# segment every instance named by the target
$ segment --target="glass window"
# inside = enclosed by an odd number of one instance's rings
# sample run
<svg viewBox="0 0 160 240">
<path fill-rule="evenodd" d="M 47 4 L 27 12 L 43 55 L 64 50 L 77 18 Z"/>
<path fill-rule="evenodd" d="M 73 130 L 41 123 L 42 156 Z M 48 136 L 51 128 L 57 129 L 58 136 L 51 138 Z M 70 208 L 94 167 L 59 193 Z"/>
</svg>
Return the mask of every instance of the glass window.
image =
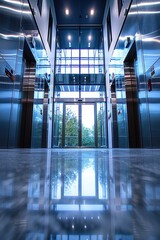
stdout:
<svg viewBox="0 0 160 240">
<path fill-rule="evenodd" d="M 77 58 L 72 58 L 72 65 L 78 65 L 79 67 L 79 59 Z"/>
<path fill-rule="evenodd" d="M 89 58 L 89 65 L 94 65 L 94 58 Z"/>
<path fill-rule="evenodd" d="M 81 51 L 81 55 L 79 56 L 83 57 L 87 57 L 88 59 L 88 50 L 86 49 L 82 49 Z"/>
<path fill-rule="evenodd" d="M 95 50 L 92 49 L 90 49 L 88 50 L 89 54 L 89 58 L 94 57 L 94 52 L 93 51 Z"/>
<path fill-rule="evenodd" d="M 62 127 L 63 111 L 63 104 L 61 103 L 56 103 L 54 109 L 54 127 L 53 138 L 54 146 L 57 147 L 61 147 L 62 145 Z M 57 93 L 56 91 L 57 97 L 61 94 L 58 92 Z M 57 177 L 57 174 L 56 175 Z"/>
<path fill-rule="evenodd" d="M 66 70 L 66 74 L 70 74 L 71 72 L 71 67 L 70 66 L 68 67 L 67 65 Z"/>
<path fill-rule="evenodd" d="M 76 49 L 72 49 L 72 58 L 76 58 L 74 57 L 79 58 L 79 48 L 78 50 Z"/>
<path fill-rule="evenodd" d="M 79 74 L 79 66 L 72 66 L 72 74 Z"/>
<path fill-rule="evenodd" d="M 82 74 L 88 74 L 88 67 L 81 67 L 80 72 Z"/>
<path fill-rule="evenodd" d="M 89 67 L 89 74 L 94 74 L 94 67 Z"/>
</svg>

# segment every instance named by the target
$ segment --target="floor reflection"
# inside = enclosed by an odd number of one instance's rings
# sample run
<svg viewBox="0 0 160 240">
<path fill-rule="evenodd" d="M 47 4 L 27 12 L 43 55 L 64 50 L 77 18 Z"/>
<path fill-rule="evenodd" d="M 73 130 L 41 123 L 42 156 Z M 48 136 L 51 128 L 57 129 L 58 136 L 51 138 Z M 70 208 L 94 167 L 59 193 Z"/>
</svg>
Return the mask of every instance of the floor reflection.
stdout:
<svg viewBox="0 0 160 240">
<path fill-rule="evenodd" d="M 5 240 L 19 239 L 28 240 L 101 240 L 107 240 L 111 239 L 120 240 L 160 240 L 160 150 L 120 149 L 111 150 L 103 149 L 90 149 L 60 150 L 56 149 L 50 150 L 24 150 L 0 150 L 0 217 L 1 221 L 0 230 L 0 235 Z"/>
</svg>

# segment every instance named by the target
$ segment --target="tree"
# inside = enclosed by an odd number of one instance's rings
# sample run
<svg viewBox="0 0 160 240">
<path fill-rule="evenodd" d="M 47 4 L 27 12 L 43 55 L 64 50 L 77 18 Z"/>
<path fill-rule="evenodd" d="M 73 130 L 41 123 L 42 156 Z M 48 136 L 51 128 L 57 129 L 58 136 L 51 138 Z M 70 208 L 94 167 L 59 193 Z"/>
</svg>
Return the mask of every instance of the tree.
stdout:
<svg viewBox="0 0 160 240">
<path fill-rule="evenodd" d="M 78 145 L 78 121 L 76 113 L 72 112 L 73 111 L 69 108 L 68 107 L 66 111 L 65 122 L 65 145 L 67 146 L 71 146 L 69 147 L 73 146 L 73 147 Z"/>
</svg>

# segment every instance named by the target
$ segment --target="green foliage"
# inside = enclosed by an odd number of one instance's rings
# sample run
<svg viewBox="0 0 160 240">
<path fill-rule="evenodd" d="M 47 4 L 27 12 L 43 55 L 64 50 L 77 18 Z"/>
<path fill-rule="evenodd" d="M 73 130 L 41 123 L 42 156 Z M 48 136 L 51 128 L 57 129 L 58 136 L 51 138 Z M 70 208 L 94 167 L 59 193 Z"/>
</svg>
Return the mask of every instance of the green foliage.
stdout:
<svg viewBox="0 0 160 240">
<path fill-rule="evenodd" d="M 77 116 L 74 112 L 73 113 L 71 109 L 67 109 L 65 119 L 66 117 L 65 122 L 65 145 L 68 146 L 77 146 L 78 144 L 78 121 Z"/>
</svg>

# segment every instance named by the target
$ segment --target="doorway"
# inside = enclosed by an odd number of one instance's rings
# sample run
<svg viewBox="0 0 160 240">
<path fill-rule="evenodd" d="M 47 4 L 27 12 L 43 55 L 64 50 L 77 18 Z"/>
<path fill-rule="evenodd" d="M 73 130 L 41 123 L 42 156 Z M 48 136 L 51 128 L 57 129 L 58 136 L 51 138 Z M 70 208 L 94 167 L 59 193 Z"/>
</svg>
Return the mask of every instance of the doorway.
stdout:
<svg viewBox="0 0 160 240">
<path fill-rule="evenodd" d="M 53 138 L 53 147 L 64 147 L 69 148 L 84 147 L 88 148 L 89 147 L 106 147 L 106 134 L 105 111 L 105 102 L 99 103 L 83 103 L 77 102 L 75 103 L 55 103 L 54 117 Z"/>
<path fill-rule="evenodd" d="M 137 58 L 136 47 L 135 42 L 134 42 L 131 47 L 127 56 L 124 62 L 124 71 L 125 77 L 126 95 L 127 109 L 128 121 L 128 133 L 129 147 L 132 148 L 137 148 L 141 147 L 141 143 L 140 124 L 139 110 L 138 93 L 138 87 L 136 69 L 137 71 Z"/>
<path fill-rule="evenodd" d="M 96 123 L 95 120 L 95 104 L 86 104 L 79 103 L 75 104 L 64 104 L 64 119 L 63 136 L 64 134 L 63 141 L 63 146 L 68 147 L 76 147 L 80 146 L 87 147 L 95 147 L 95 138 L 96 140 L 95 133 L 95 127 Z"/>
</svg>

